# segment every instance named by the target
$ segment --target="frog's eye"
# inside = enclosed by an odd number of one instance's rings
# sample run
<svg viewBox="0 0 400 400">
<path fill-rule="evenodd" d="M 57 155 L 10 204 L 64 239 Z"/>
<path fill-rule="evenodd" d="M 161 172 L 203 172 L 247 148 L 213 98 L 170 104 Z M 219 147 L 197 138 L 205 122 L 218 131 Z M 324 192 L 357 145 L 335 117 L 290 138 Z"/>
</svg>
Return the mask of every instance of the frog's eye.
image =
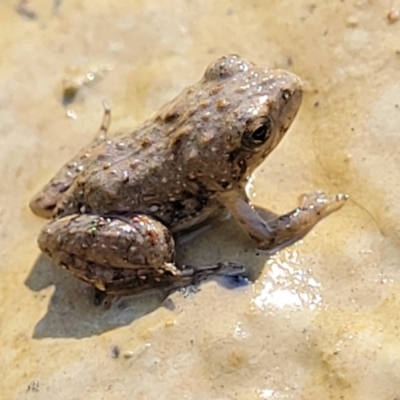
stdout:
<svg viewBox="0 0 400 400">
<path fill-rule="evenodd" d="M 265 143 L 271 138 L 273 131 L 273 123 L 272 119 L 268 118 L 263 118 L 262 120 L 258 120 L 251 123 L 249 123 L 243 136 L 242 137 L 242 143 L 245 147 L 249 149 L 253 149 L 257 148 L 261 146 Z"/>
<path fill-rule="evenodd" d="M 251 134 L 251 139 L 254 145 L 258 146 L 264 143 L 270 138 L 272 131 L 272 123 L 270 119 L 266 119 L 263 123 L 263 124 L 257 127 Z"/>
</svg>

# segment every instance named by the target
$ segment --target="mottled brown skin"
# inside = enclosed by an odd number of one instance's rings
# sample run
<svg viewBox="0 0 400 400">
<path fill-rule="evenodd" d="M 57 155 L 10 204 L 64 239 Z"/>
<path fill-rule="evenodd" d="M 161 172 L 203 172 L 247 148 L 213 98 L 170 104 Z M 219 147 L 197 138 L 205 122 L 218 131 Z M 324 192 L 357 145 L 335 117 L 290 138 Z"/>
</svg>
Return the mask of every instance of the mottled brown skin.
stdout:
<svg viewBox="0 0 400 400">
<path fill-rule="evenodd" d="M 53 219 L 42 231 L 39 237 L 39 247 L 57 262 L 81 279 L 93 284 L 100 290 L 113 294 L 132 294 L 159 288 L 170 291 L 199 281 L 212 274 L 224 273 L 239 274 L 244 269 L 234 263 L 223 263 L 206 267 L 175 267 L 174 262 L 174 244 L 172 234 L 194 228 L 223 208 L 227 208 L 243 228 L 262 249 L 274 249 L 290 244 L 303 236 L 321 219 L 342 205 L 347 196 L 328 197 L 319 192 L 304 197 L 299 208 L 266 223 L 252 208 L 245 192 L 247 181 L 254 170 L 278 144 L 291 124 L 301 104 L 302 93 L 301 82 L 296 76 L 285 71 L 258 67 L 238 56 L 230 55 L 219 59 L 208 67 L 201 81 L 187 88 L 174 100 L 163 107 L 156 116 L 131 132 L 118 133 L 111 138 L 106 136 L 110 114 L 106 112 L 102 129 L 93 142 L 68 163 L 30 203 L 32 211 L 39 216 Z"/>
</svg>

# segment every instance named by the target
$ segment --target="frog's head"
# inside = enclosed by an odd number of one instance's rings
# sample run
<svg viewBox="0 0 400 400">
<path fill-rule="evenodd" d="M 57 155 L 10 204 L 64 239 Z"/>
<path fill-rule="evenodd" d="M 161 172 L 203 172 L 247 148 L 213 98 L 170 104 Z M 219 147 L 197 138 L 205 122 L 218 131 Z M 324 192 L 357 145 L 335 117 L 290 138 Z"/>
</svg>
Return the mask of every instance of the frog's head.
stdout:
<svg viewBox="0 0 400 400">
<path fill-rule="evenodd" d="M 290 126 L 297 113 L 301 103 L 302 95 L 302 85 L 300 79 L 296 76 L 283 70 L 274 70 L 258 67 L 242 59 L 238 56 L 232 55 L 221 58 L 208 67 L 204 75 L 203 82 L 211 86 L 210 93 L 216 92 L 216 113 L 222 116 L 218 119 L 220 143 L 219 149 L 220 154 L 226 156 L 232 166 L 232 174 L 238 179 L 251 173 L 279 143 Z"/>
</svg>

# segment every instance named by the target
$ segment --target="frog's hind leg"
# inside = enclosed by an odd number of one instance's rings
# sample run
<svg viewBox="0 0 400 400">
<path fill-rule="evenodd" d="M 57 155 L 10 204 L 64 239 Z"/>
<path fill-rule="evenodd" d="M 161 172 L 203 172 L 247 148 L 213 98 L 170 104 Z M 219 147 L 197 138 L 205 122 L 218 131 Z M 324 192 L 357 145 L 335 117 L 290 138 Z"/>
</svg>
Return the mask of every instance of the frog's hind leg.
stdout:
<svg viewBox="0 0 400 400">
<path fill-rule="evenodd" d="M 246 270 L 244 266 L 235 262 L 220 262 L 214 264 L 203 266 L 193 266 L 185 265 L 178 268 L 173 263 L 165 263 L 157 274 L 159 276 L 140 276 L 142 280 L 139 291 L 137 284 L 137 277 L 133 280 L 129 277 L 124 283 L 120 282 L 113 289 L 110 284 L 107 289 L 107 293 L 95 287 L 95 305 L 102 305 L 106 310 L 119 298 L 125 295 L 146 294 L 156 295 L 161 305 L 171 294 L 181 289 L 185 290 L 184 294 L 196 293 L 202 283 L 213 277 L 218 276 L 244 277 L 246 274 Z"/>
<path fill-rule="evenodd" d="M 242 264 L 235 262 L 229 261 L 224 262 L 216 262 L 218 263 L 202 266 L 197 266 L 185 265 L 181 267 L 182 273 L 191 276 L 191 285 L 198 286 L 201 282 L 205 281 L 214 276 L 242 276 L 246 274 L 246 268 Z"/>
<path fill-rule="evenodd" d="M 40 249 L 47 254 L 58 264 L 70 271 L 76 276 L 92 284 L 102 291 L 110 292 L 125 291 L 127 282 L 131 281 L 130 285 L 133 291 L 135 284 L 139 289 L 151 284 L 151 278 L 156 284 L 159 278 L 165 273 L 172 275 L 176 272 L 173 266 L 174 256 L 174 241 L 170 232 L 163 224 L 148 216 L 138 215 L 128 218 L 108 217 L 86 214 L 76 214 L 52 220 L 43 228 L 39 235 L 38 242 Z"/>
<path fill-rule="evenodd" d="M 121 296 L 148 293 L 152 291 L 164 293 L 166 298 L 172 292 L 184 287 L 192 285 L 198 285 L 206 279 L 214 275 L 236 275 L 244 272 L 243 267 L 235 263 L 218 263 L 214 265 L 201 267 L 185 266 L 178 268 L 174 263 L 174 240 L 168 229 L 158 221 L 148 216 L 138 215 L 129 218 L 107 217 L 85 214 L 76 214 L 53 220 L 42 229 L 38 241 L 40 249 L 49 256 L 56 263 L 78 278 L 92 285 L 98 289 L 97 294 L 97 300 L 103 302 L 101 291 L 104 295 Z"/>
</svg>

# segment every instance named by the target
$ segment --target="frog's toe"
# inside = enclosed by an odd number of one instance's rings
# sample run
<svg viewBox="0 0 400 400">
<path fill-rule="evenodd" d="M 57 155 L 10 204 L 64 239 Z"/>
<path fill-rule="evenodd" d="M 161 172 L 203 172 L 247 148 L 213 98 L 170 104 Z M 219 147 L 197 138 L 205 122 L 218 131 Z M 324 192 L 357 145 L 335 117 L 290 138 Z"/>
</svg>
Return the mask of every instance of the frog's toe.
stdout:
<svg viewBox="0 0 400 400">
<path fill-rule="evenodd" d="M 246 272 L 246 268 L 243 265 L 236 262 L 227 261 L 225 262 L 219 262 L 211 265 L 201 266 L 184 266 L 183 273 L 188 273 L 188 271 L 192 271 L 190 273 L 194 275 L 198 274 L 199 275 L 205 275 L 209 276 L 214 275 L 227 275 L 231 276 L 242 275 Z"/>
<path fill-rule="evenodd" d="M 95 307 L 96 306 L 102 306 L 104 310 L 106 310 L 110 309 L 112 305 L 116 300 L 116 296 L 110 295 L 106 293 L 106 292 L 95 287 L 94 290 L 94 298 L 93 298 Z"/>
<path fill-rule="evenodd" d="M 246 267 L 241 264 L 235 262 L 231 262 L 230 261 L 226 262 L 221 262 L 217 264 L 219 268 L 218 275 L 223 275 L 235 277 L 233 276 L 240 276 L 245 274 L 246 272 Z"/>
<path fill-rule="evenodd" d="M 300 196 L 299 201 L 300 207 L 302 210 L 313 211 L 319 215 L 326 216 L 342 207 L 348 199 L 350 197 L 346 194 L 341 193 L 334 195 L 328 195 L 321 191 L 316 191 L 310 194 L 304 194 Z"/>
</svg>

